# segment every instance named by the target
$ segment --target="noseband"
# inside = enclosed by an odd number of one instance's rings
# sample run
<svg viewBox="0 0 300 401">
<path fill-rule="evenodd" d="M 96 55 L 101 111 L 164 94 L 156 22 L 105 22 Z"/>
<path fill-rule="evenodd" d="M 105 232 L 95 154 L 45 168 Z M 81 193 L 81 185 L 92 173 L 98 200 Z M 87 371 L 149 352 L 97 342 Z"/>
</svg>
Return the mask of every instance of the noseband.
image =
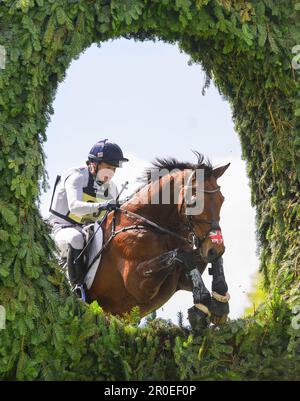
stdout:
<svg viewBox="0 0 300 401">
<path fill-rule="evenodd" d="M 194 227 L 192 221 L 192 217 L 191 215 L 187 215 L 189 235 L 193 236 L 192 237 L 192 241 L 195 248 L 200 248 L 212 230 L 221 230 L 219 223 L 217 220 L 206 220 L 202 219 L 196 221 L 200 223 L 209 225 L 210 227 L 202 238 L 198 237 L 194 230 Z"/>
</svg>

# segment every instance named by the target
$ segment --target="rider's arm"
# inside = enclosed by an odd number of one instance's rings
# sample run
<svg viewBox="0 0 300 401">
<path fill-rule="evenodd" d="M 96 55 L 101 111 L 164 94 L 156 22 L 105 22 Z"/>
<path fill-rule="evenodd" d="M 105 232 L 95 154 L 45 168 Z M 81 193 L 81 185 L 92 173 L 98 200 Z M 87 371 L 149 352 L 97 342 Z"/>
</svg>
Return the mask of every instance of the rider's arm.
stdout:
<svg viewBox="0 0 300 401">
<path fill-rule="evenodd" d="M 83 193 L 83 188 L 87 185 L 86 178 L 84 175 L 78 172 L 75 172 L 67 178 L 65 182 L 65 186 L 67 197 L 69 209 L 71 213 L 80 216 L 97 212 L 101 206 L 105 206 L 104 204 L 100 203 L 85 202 L 81 200 Z"/>
</svg>

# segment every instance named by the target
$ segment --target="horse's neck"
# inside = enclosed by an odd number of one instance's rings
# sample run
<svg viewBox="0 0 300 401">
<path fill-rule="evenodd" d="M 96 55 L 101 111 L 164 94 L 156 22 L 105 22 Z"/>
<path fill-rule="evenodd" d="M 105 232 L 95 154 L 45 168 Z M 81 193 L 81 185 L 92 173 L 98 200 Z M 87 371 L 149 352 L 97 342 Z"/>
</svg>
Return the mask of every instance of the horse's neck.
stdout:
<svg viewBox="0 0 300 401">
<path fill-rule="evenodd" d="M 167 193 L 168 189 L 169 191 L 168 177 L 162 177 L 159 183 L 157 182 L 148 184 L 134 195 L 125 205 L 125 208 L 165 227 L 174 228 L 180 225 L 178 208 L 178 204 L 174 198 L 174 185 L 170 185 L 170 200 L 169 204 L 163 203 L 162 193 Z M 154 199 L 160 203 L 153 203 Z M 179 177 L 177 177 L 179 182 Z"/>
</svg>

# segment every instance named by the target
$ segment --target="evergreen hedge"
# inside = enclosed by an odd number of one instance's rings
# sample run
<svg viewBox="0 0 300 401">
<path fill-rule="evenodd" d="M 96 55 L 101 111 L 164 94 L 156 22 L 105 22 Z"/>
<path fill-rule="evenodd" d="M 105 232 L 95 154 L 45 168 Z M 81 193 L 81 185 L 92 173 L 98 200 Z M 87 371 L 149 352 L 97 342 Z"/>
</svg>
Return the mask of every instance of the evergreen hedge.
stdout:
<svg viewBox="0 0 300 401">
<path fill-rule="evenodd" d="M 300 70 L 292 67 L 293 47 L 300 44 L 300 3 L 296 0 L 278 1 L 208 0 L 1 0 L 0 5 L 0 46 L 6 50 L 6 69 L 0 69 L 0 169 L 1 173 L 0 224 L 0 304 L 6 308 L 6 329 L 0 331 L 0 378 L 21 380 L 82 379 L 115 380 L 146 379 L 299 379 L 299 316 L 293 315 L 299 305 L 300 136 Z M 126 320 L 113 317 L 107 320 L 100 307 L 95 304 L 86 306 L 71 296 L 60 273 L 53 255 L 53 244 L 49 236 L 49 230 L 38 210 L 39 194 L 46 185 L 43 144 L 46 139 L 46 128 L 53 110 L 52 105 L 58 84 L 64 80 L 66 71 L 72 61 L 93 44 L 122 37 L 138 40 L 160 40 L 176 45 L 190 56 L 191 61 L 202 65 L 207 77 L 205 87 L 213 80 L 223 97 L 229 101 L 251 183 L 252 201 L 257 211 L 257 234 L 260 242 L 261 264 L 268 300 L 252 318 L 230 322 L 222 330 L 208 330 L 202 338 L 193 338 L 187 330 L 156 318 L 143 328 L 137 327 L 136 310 Z"/>
</svg>

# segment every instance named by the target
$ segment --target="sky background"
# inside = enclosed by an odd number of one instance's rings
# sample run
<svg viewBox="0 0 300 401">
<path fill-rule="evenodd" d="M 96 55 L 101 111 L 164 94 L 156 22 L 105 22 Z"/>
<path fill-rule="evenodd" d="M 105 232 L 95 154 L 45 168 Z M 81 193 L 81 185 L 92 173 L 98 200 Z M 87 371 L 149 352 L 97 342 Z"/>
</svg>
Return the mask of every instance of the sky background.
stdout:
<svg viewBox="0 0 300 401">
<path fill-rule="evenodd" d="M 53 106 L 55 111 L 47 130 L 48 141 L 43 145 L 47 157 L 46 164 L 51 188 L 41 198 L 41 211 L 44 217 L 48 216 L 49 204 L 56 175 L 71 167 L 84 165 L 90 149 L 98 140 L 107 138 L 121 146 L 124 154 L 131 161 L 117 171 L 114 181 L 117 185 L 129 180 L 128 196 L 139 184 L 134 181 L 156 157 L 174 157 L 184 161 L 196 161 L 191 149 L 201 152 L 216 165 L 232 163 L 219 182 L 222 192 L 226 199 L 221 209 L 221 225 L 225 242 L 224 267 L 231 297 L 230 306 L 230 318 L 240 317 L 248 304 L 247 293 L 252 287 L 253 276 L 258 268 L 255 237 L 255 212 L 250 203 L 250 195 L 245 162 L 241 160 L 241 150 L 239 138 L 234 129 L 230 107 L 212 84 L 203 97 L 201 93 L 204 81 L 204 75 L 200 65 L 188 65 L 189 57 L 174 46 L 160 42 L 135 42 L 131 40 L 121 39 L 103 43 L 99 49 L 95 44 L 73 62 L 67 72 L 65 81 L 59 85 Z M 180 290 L 157 312 L 158 316 L 177 322 L 177 311 L 183 311 L 186 324 L 187 309 L 193 305 L 192 293 Z M 207 288 L 211 290 L 211 277 L 204 273 L 204 278 Z"/>
</svg>

